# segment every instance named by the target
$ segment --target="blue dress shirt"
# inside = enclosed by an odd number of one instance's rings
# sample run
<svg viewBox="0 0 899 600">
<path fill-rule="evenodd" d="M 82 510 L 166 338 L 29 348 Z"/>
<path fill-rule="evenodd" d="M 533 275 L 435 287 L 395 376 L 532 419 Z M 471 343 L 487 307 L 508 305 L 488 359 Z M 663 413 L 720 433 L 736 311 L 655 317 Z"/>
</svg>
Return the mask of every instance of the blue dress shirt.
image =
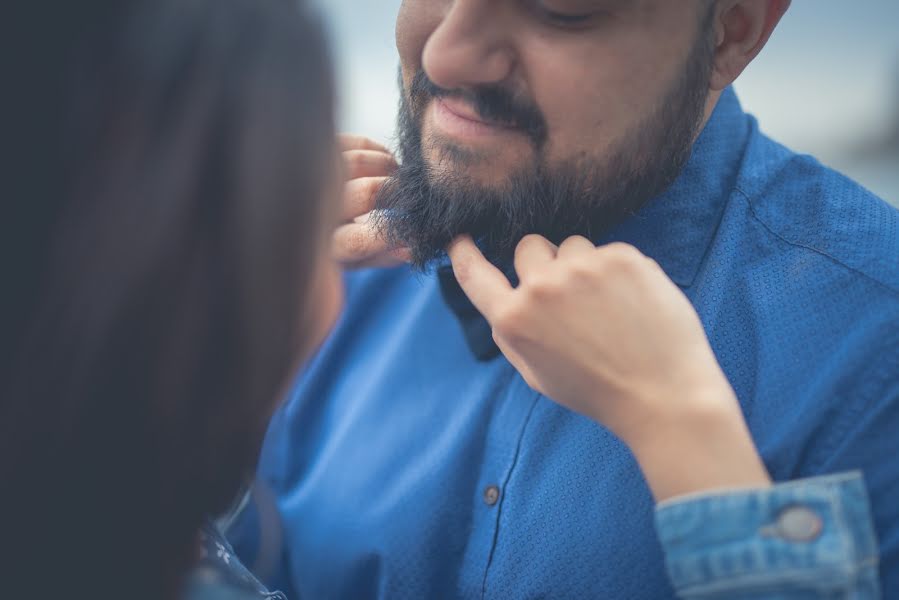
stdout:
<svg viewBox="0 0 899 600">
<path fill-rule="evenodd" d="M 663 598 L 673 596 L 654 522 L 654 503 L 629 449 L 601 426 L 532 391 L 503 357 L 490 352 L 486 324 L 462 302 L 444 275 L 418 275 L 404 267 L 347 274 L 347 305 L 338 326 L 271 423 L 260 464 L 260 481 L 271 491 L 280 521 L 276 567 L 267 579 L 294 598 Z M 727 89 L 694 147 L 691 158 L 675 184 L 599 242 L 627 241 L 658 261 L 695 305 L 720 363 L 735 389 L 760 452 L 773 477 L 778 481 L 855 469 L 864 472 L 881 549 L 881 581 L 886 598 L 899 593 L 899 213 L 848 179 L 767 139 Z M 250 558 L 274 552 L 250 516 L 238 526 L 234 545 Z"/>
</svg>

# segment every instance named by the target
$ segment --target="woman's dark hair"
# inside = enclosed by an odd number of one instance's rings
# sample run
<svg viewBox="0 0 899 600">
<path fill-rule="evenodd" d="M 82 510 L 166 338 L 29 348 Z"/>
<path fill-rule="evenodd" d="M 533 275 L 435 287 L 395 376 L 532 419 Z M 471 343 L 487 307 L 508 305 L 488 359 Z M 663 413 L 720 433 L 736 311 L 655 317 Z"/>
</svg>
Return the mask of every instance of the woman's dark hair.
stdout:
<svg viewBox="0 0 899 600">
<path fill-rule="evenodd" d="M 205 515 L 225 510 L 253 469 L 266 424 L 297 355 L 307 343 L 304 305 L 323 235 L 323 187 L 333 161 L 332 81 L 322 33 L 300 2 L 284 0 L 178 0 L 46 2 L 22 0 L 4 8 L 6 25 L 17 30 L 2 43 L 20 65 L 4 78 L 3 156 L 16 155 L 4 168 L 2 234 L 3 294 L 0 315 L 0 484 L 2 488 L 0 598 L 14 590 L 31 589 L 30 597 L 89 598 L 164 598 L 177 596 L 182 576 L 197 556 L 196 532 Z"/>
</svg>

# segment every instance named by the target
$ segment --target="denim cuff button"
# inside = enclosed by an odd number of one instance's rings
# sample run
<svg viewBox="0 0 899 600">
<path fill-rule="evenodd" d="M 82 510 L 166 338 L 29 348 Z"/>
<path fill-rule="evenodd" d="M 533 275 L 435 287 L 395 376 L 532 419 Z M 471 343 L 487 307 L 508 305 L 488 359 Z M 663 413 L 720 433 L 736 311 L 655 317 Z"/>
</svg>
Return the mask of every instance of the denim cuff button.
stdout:
<svg viewBox="0 0 899 600">
<path fill-rule="evenodd" d="M 778 517 L 776 527 L 779 536 L 788 541 L 797 542 L 812 542 L 821 535 L 823 528 L 823 522 L 820 516 L 810 508 L 799 506 L 794 506 L 785 509 Z"/>
</svg>

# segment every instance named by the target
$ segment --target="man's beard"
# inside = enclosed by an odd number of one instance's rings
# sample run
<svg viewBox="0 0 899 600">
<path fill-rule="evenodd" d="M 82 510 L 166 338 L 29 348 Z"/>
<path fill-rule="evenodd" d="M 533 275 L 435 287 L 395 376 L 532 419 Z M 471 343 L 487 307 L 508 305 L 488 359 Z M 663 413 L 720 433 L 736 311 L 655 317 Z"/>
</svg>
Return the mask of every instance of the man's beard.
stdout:
<svg viewBox="0 0 899 600">
<path fill-rule="evenodd" d="M 527 234 L 537 233 L 557 244 L 574 234 L 594 239 L 639 209 L 652 198 L 663 192 L 677 177 L 690 156 L 692 144 L 703 117 L 712 62 L 712 47 L 704 31 L 689 57 L 684 74 L 651 115 L 628 138 L 628 142 L 601 163 L 588 158 L 548 168 L 542 159 L 518 169 L 499 187 L 487 187 L 468 176 L 462 167 L 477 159 L 463 147 L 441 144 L 441 165 L 429 165 L 423 156 L 421 127 L 425 108 L 435 97 L 450 96 L 467 98 L 486 121 L 513 126 L 529 137 L 540 158 L 547 128 L 538 109 L 502 88 L 492 87 L 463 92 L 442 90 L 429 81 L 422 71 L 415 76 L 407 94 L 402 92 L 398 120 L 400 166 L 377 195 L 372 221 L 392 246 L 409 248 L 413 265 L 422 270 L 444 256 L 446 246 L 458 235 L 466 233 L 475 238 L 487 258 L 496 264 L 508 263 L 517 243 Z"/>
</svg>

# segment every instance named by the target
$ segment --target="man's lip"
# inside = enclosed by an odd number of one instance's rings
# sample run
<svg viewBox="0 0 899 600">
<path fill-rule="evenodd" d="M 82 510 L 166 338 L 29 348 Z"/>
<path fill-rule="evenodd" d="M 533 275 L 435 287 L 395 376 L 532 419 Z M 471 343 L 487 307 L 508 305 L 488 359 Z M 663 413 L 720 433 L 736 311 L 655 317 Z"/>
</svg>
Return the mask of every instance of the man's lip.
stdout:
<svg viewBox="0 0 899 600">
<path fill-rule="evenodd" d="M 511 127 L 501 123 L 486 121 L 480 117 L 477 113 L 467 102 L 453 98 L 442 97 L 435 100 L 441 103 L 445 109 L 460 118 L 483 126 L 492 127 L 503 129 L 510 129 Z"/>
</svg>

